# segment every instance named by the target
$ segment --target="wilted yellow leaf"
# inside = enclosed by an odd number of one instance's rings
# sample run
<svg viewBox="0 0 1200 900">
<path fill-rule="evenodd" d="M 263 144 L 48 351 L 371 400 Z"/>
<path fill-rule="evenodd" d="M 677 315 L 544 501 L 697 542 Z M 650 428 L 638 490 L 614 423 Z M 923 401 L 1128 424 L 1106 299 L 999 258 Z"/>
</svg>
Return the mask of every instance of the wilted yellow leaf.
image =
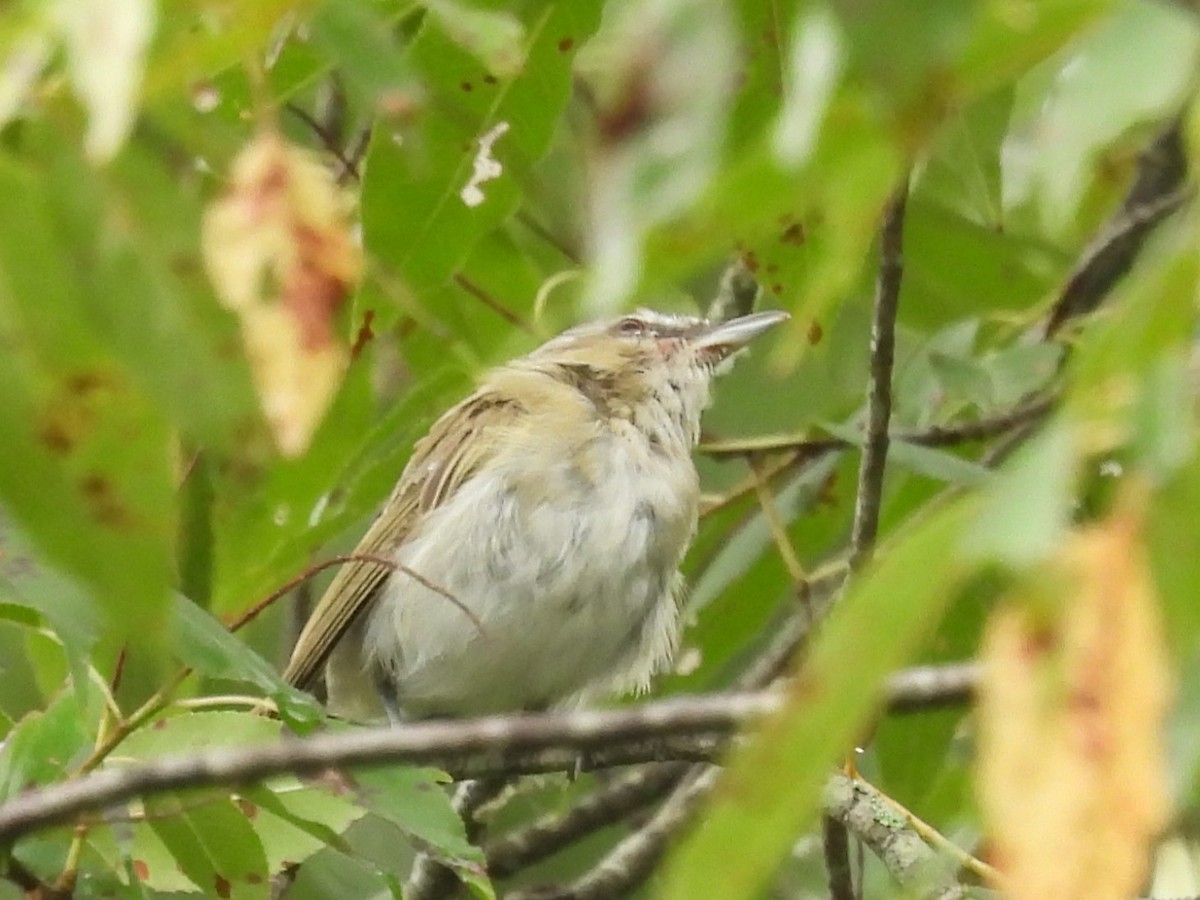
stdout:
<svg viewBox="0 0 1200 900">
<path fill-rule="evenodd" d="M 1012 602 L 998 609 L 987 627 L 983 647 L 985 670 L 979 706 L 979 788 L 998 867 L 1005 873 L 1008 897 L 1104 900 L 1135 896 L 1145 877 L 1152 841 L 1163 826 L 1168 810 L 1162 731 L 1170 694 L 1170 679 L 1156 603 L 1140 539 L 1142 516 L 1128 504 L 1098 527 L 1076 533 L 1051 571 L 1041 573 L 1042 584 L 1062 587 L 1061 607 L 1052 612 Z"/>
<path fill-rule="evenodd" d="M 68 53 L 68 67 L 74 89 L 88 111 L 88 125 L 85 141 L 86 152 L 94 160 L 103 162 L 115 155 L 133 126 L 141 84 L 145 53 L 153 33 L 156 11 L 155 0 L 74 0 L 60 5 Z"/>
<path fill-rule="evenodd" d="M 342 198 L 330 174 L 314 157 L 268 133 L 251 142 L 234 163 L 230 190 L 206 212 L 203 243 L 209 274 L 222 301 L 239 314 L 248 355 L 267 418 L 280 450 L 289 456 L 304 451 L 339 383 L 347 358 L 346 347 L 334 337 L 335 314 L 344 302 L 361 266 L 361 252 L 351 237 Z"/>
</svg>

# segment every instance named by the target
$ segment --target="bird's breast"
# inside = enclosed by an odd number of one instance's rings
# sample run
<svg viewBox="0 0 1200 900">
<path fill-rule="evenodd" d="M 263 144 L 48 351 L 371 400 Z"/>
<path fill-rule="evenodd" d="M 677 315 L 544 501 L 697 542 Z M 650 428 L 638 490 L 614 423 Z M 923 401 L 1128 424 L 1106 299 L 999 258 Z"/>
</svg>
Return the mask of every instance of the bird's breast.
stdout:
<svg viewBox="0 0 1200 900">
<path fill-rule="evenodd" d="M 598 423 L 572 440 L 513 441 L 502 457 L 466 481 L 448 503 L 428 515 L 416 535 L 398 551 L 397 560 L 452 594 L 478 618 L 478 628 L 456 606 L 401 573 L 392 576 L 367 626 L 366 653 L 394 684 L 400 706 L 418 714 L 487 712 L 549 705 L 598 685 L 626 686 L 643 682 L 665 661 L 675 643 L 678 616 L 673 593 L 677 570 L 695 526 L 699 483 L 689 456 L 652 441 L 627 423 Z"/>
</svg>

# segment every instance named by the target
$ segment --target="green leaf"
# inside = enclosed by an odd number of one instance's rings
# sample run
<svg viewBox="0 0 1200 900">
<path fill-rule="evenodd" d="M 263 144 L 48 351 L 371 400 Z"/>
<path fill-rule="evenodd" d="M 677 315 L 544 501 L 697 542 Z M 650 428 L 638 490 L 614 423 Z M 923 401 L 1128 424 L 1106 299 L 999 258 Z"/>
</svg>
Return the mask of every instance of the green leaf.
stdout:
<svg viewBox="0 0 1200 900">
<path fill-rule="evenodd" d="M 98 689 L 89 683 L 89 689 L 82 699 L 76 692 L 63 692 L 43 711 L 31 712 L 17 722 L 0 747 L 0 802 L 13 798 L 33 786 L 44 785 L 60 779 L 79 756 L 90 749 L 98 719 L 100 700 Z"/>
<path fill-rule="evenodd" d="M 599 20 L 600 4 L 591 0 L 563 0 L 538 7 L 526 24 L 529 36 L 525 68 L 511 80 L 502 80 L 481 70 L 478 61 L 455 42 L 435 17 L 427 17 L 411 47 L 412 59 L 423 75 L 430 94 L 428 113 L 420 118 L 420 133 L 402 136 L 377 128 L 368 154 L 362 199 L 364 242 L 369 254 L 395 269 L 430 314 L 426 293 L 446 283 L 478 239 L 503 222 L 517 208 L 526 172 L 545 153 L 570 93 L 572 50 L 589 37 Z M 488 133 L 496 134 L 490 155 L 502 166 L 502 175 L 481 186 L 485 199 L 480 205 L 468 206 L 460 194 L 469 183 L 480 140 Z"/>
<path fill-rule="evenodd" d="M 140 760 L 148 760 L 176 754 L 197 753 L 221 747 L 237 747 L 278 742 L 281 736 L 281 727 L 279 723 L 265 716 L 250 712 L 223 710 L 202 710 L 185 712 L 157 719 L 149 726 L 139 729 L 128 736 L 121 744 L 120 756 Z"/>
<path fill-rule="evenodd" d="M 992 481 L 982 499 L 978 518 L 971 526 L 967 541 L 970 552 L 980 558 L 996 560 L 1018 567 L 1031 566 L 1053 553 L 1071 521 L 1077 473 L 1077 437 L 1072 422 L 1061 417 L 1050 422 L 1043 431 L 1019 450 Z"/>
<path fill-rule="evenodd" d="M 447 778 L 434 770 L 404 767 L 385 770 L 367 770 L 355 774 L 358 800 L 376 813 L 397 825 L 406 833 L 434 848 L 448 860 L 478 872 L 483 862 L 482 851 L 468 842 L 461 818 L 454 812 L 443 786 Z"/>
<path fill-rule="evenodd" d="M 979 485 L 990 479 L 993 474 L 980 464 L 940 449 L 894 440 L 889 442 L 888 461 L 913 472 L 953 484 Z M 822 428 L 837 437 L 860 447 L 865 437 L 860 429 L 833 423 L 822 423 Z"/>
<path fill-rule="evenodd" d="M 265 854 L 258 838 L 243 812 L 228 798 L 207 799 L 198 803 L 193 796 L 180 794 L 154 798 L 145 802 L 150 828 L 166 847 L 181 871 L 206 895 L 237 900 L 257 900 L 270 897 L 269 874 Z"/>
<path fill-rule="evenodd" d="M 8 344 L 10 365 L 0 383 L 0 498 L 42 552 L 95 591 L 96 600 L 107 614 L 106 623 L 118 637 L 137 636 L 143 652 L 152 657 L 161 644 L 172 561 L 172 489 L 168 425 L 137 391 L 116 358 L 106 350 L 91 324 L 93 312 L 87 303 L 87 251 L 73 243 L 63 208 L 65 186 L 45 181 L 34 172 L 0 159 L 0 189 L 7 198 L 0 220 L 0 331 Z"/>
<path fill-rule="evenodd" d="M 425 5 L 432 15 L 436 16 L 447 35 L 465 50 L 477 58 L 489 72 L 499 77 L 508 78 L 517 75 L 525 61 L 525 27 L 511 12 L 479 8 L 452 0 L 426 0 Z"/>
<path fill-rule="evenodd" d="M 81 702 L 88 683 L 88 655 L 101 632 L 101 619 L 90 594 L 78 581 L 42 563 L 33 548 L 15 523 L 0 510 L 0 599 L 34 610 L 48 622 L 62 643 L 71 672 L 72 682 Z"/>
<path fill-rule="evenodd" d="M 791 691 L 787 709 L 760 727 L 748 745 L 735 751 L 715 799 L 702 818 L 704 827 L 692 833 L 669 859 L 660 895 L 668 900 L 701 897 L 714 899 L 752 897 L 795 843 L 795 836 L 815 821 L 825 780 L 837 754 L 849 751 L 878 697 L 884 676 L 910 658 L 939 619 L 964 569 L 954 550 L 976 509 L 971 501 L 946 505 L 915 525 L 893 546 L 887 547 L 827 619 Z"/>
<path fill-rule="evenodd" d="M 347 0 L 327 0 L 309 22 L 312 42 L 323 51 L 345 77 L 360 90 L 372 106 L 379 104 L 390 95 L 398 96 L 402 90 L 416 91 L 416 79 L 407 53 L 394 39 L 395 26 L 371 4 Z"/>
<path fill-rule="evenodd" d="M 271 871 L 278 871 L 286 865 L 298 864 L 325 847 L 330 847 L 344 853 L 354 853 L 342 835 L 349 826 L 366 814 L 366 810 L 328 792 L 305 787 L 299 784 L 289 785 L 273 781 L 270 787 L 260 786 L 242 790 L 239 805 L 246 812 L 262 842 Z"/>
<path fill-rule="evenodd" d="M 314 699 L 286 684 L 272 666 L 206 612 L 185 598 L 177 595 L 175 604 L 177 630 L 176 648 L 181 661 L 190 667 L 206 675 L 252 683 L 268 694 L 277 704 L 281 713 L 288 722 L 305 730 L 323 718 L 323 712 Z"/>
</svg>

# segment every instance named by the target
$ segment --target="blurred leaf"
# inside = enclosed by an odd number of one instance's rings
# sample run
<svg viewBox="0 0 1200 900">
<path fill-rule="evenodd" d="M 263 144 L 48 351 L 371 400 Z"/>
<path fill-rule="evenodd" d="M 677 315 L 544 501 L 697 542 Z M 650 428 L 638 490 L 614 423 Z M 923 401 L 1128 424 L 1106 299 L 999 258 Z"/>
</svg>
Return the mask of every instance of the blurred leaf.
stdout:
<svg viewBox="0 0 1200 900">
<path fill-rule="evenodd" d="M 1017 567 L 1024 567 L 1047 558 L 1064 535 L 1071 519 L 1077 469 L 1077 435 L 1071 421 L 1060 418 L 1050 422 L 1043 431 L 1016 452 L 992 481 L 983 497 L 977 520 L 972 523 L 966 544 L 970 553 L 979 557 L 1001 561 Z"/>
<path fill-rule="evenodd" d="M 923 475 L 953 484 L 980 485 L 993 476 L 988 470 L 979 464 L 940 449 L 894 440 L 889 443 L 888 460 L 901 467 Z M 821 426 L 831 434 L 853 444 L 861 446 L 864 437 L 861 429 L 824 422 Z"/>
<path fill-rule="evenodd" d="M 912 527 L 894 546 L 886 548 L 826 621 L 791 690 L 788 709 L 762 726 L 748 745 L 734 752 L 722 786 L 704 817 L 704 828 L 693 832 L 670 859 L 660 894 L 669 900 L 697 897 L 746 897 L 760 887 L 794 843 L 795 835 L 815 819 L 828 769 L 838 753 L 848 751 L 878 695 L 883 676 L 912 656 L 922 637 L 934 626 L 963 571 L 954 551 L 965 525 L 976 512 L 974 504 L 960 501 L 937 510 Z"/>
<path fill-rule="evenodd" d="M 62 7 L 63 24 L 68 53 L 68 69 L 76 92 L 88 110 L 89 122 L 85 143 L 88 156 L 96 161 L 106 161 L 115 155 L 131 129 L 136 116 L 145 53 L 153 32 L 156 7 L 154 0 L 74 0 Z"/>
<path fill-rule="evenodd" d="M 1071 235 L 1078 226 L 1078 211 L 1095 164 L 1105 147 L 1128 129 L 1173 115 L 1192 83 L 1200 49 L 1200 37 L 1188 11 L 1170 4 L 1065 2 L 1039 5 L 1039 7 L 1075 8 L 1090 19 L 1111 6 L 1112 13 L 1079 39 L 1059 65 L 1044 97 L 1038 99 L 1036 120 L 1019 132 L 1020 142 L 1014 142 L 1013 150 L 1026 161 L 1023 167 L 1011 167 L 1013 192 L 1018 196 L 1027 191 L 1037 197 L 1044 226 L 1052 235 L 1063 232 Z"/>
<path fill-rule="evenodd" d="M 55 22 L 48 3 L 8 11 L 0 31 L 0 127 L 4 126 L 18 113 L 51 57 L 55 42 Z"/>
<path fill-rule="evenodd" d="M 271 871 L 278 871 L 286 865 L 298 864 L 325 847 L 350 852 L 349 846 L 341 836 L 346 829 L 365 814 L 366 810 L 328 792 L 299 786 L 291 787 L 274 783 L 269 788 L 260 786 L 242 790 L 239 804 L 250 818 L 263 845 Z"/>
<path fill-rule="evenodd" d="M 980 97 L 963 109 L 952 111 L 931 149 L 929 158 L 922 166 L 917 176 L 917 185 L 937 207 L 954 210 L 968 220 L 998 229 L 1004 226 L 1006 220 L 1002 190 L 1002 149 L 1008 134 L 1015 92 L 1010 83 Z"/>
<path fill-rule="evenodd" d="M 174 754 L 194 753 L 220 747 L 234 747 L 277 742 L 282 734 L 279 722 L 255 713 L 239 711 L 201 711 L 186 712 L 157 719 L 152 725 L 134 731 L 121 743 L 121 756 L 145 761 Z"/>
<path fill-rule="evenodd" d="M 1067 260 L 1048 252 L 1044 246 L 1004 228 L 1002 222 L 993 225 L 977 223 L 946 207 L 923 200 L 919 191 L 908 204 L 904 236 L 905 268 L 900 307 L 902 320 L 926 327 L 937 326 L 957 317 L 982 314 L 1001 315 L 1006 311 L 1024 310 L 1039 302 L 1063 272 Z"/>
<path fill-rule="evenodd" d="M 60 218 L 63 185 L 39 179 L 34 171 L 0 161 L 0 187 L 7 199 L 0 220 L 0 328 L 10 348 L 10 368 L 0 383 L 0 498 L 41 550 L 93 588 L 115 634 L 137 634 L 148 656 L 160 647 L 171 564 L 172 488 L 167 424 L 136 390 L 88 326 L 91 318 L 81 276 L 87 251 L 69 243 Z"/>
<path fill-rule="evenodd" d="M 1162 730 L 1172 691 L 1158 609 L 1141 544 L 1143 491 L 1130 490 L 1109 519 L 1064 541 L 1051 566 L 1030 576 L 1033 583 L 992 614 L 980 650 L 985 669 L 979 699 L 979 792 L 1008 893 L 1020 900 L 1056 895 L 1120 899 L 1135 893 L 1146 880 L 1149 853 L 1169 815 Z"/>
<path fill-rule="evenodd" d="M 181 593 L 206 610 L 211 605 L 214 561 L 213 508 L 215 496 L 210 462 L 202 451 L 196 450 L 182 477 L 179 534 L 179 580 Z"/>
<path fill-rule="evenodd" d="M 642 254 L 641 239 L 646 230 L 679 214 L 699 196 L 718 163 L 735 64 L 733 34 L 725 7 L 692 0 L 651 0 L 638 4 L 617 4 L 589 51 L 589 61 L 604 74 L 594 86 L 600 106 L 590 182 L 590 279 L 586 303 L 590 315 L 608 315 L 628 300 L 637 286 Z"/>
<path fill-rule="evenodd" d="M 336 318 L 361 270 L 361 249 L 351 237 L 345 201 L 331 174 L 316 156 L 268 131 L 250 141 L 233 163 L 229 190 L 205 211 L 201 240 L 206 267 L 219 300 L 238 315 L 246 349 L 264 413 L 281 454 L 298 457 L 307 447 L 342 378 L 350 354 L 337 333 Z"/>
<path fill-rule="evenodd" d="M 373 5 L 354 0 L 326 0 L 309 23 L 312 43 L 325 51 L 343 75 L 369 97 L 373 105 L 385 106 L 399 99 L 402 91 L 415 91 L 416 78 L 407 53 L 393 38 L 394 25 Z"/>
<path fill-rule="evenodd" d="M 523 25 L 511 12 L 481 8 L 451 0 L 426 0 L 425 4 L 430 13 L 437 17 L 446 34 L 464 49 L 476 57 L 489 72 L 501 78 L 509 78 L 518 74 L 524 63 L 526 33 Z"/>
<path fill-rule="evenodd" d="M 0 599 L 37 611 L 47 621 L 62 642 L 79 702 L 83 703 L 88 681 L 88 655 L 102 630 L 100 616 L 88 591 L 76 581 L 39 561 L 35 550 L 27 541 L 15 523 L 6 517 L 0 508 Z"/>
</svg>

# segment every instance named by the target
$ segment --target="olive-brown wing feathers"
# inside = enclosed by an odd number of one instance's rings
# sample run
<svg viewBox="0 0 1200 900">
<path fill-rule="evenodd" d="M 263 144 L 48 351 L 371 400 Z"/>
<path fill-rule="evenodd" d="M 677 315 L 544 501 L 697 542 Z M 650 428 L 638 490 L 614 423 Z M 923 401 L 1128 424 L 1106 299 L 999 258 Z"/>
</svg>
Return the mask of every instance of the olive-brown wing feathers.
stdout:
<svg viewBox="0 0 1200 900">
<path fill-rule="evenodd" d="M 477 392 L 441 417 L 423 440 L 419 442 L 394 491 L 352 555 L 359 556 L 343 565 L 312 613 L 299 638 L 283 677 L 289 684 L 306 690 L 315 682 L 334 647 L 358 617 L 368 609 L 394 568 L 368 558 L 394 559 L 396 549 L 406 541 L 425 513 L 446 503 L 494 451 L 497 441 L 488 439 L 484 432 L 511 424 L 523 411 L 517 402 L 488 391 Z"/>
</svg>

